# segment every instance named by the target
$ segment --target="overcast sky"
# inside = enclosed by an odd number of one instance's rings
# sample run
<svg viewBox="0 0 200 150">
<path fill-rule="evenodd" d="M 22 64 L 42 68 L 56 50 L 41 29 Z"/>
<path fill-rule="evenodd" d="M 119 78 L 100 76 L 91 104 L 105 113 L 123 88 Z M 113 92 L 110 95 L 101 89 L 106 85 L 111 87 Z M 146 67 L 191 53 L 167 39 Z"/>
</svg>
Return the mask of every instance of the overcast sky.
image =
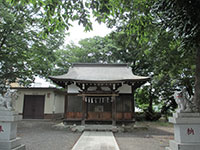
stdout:
<svg viewBox="0 0 200 150">
<path fill-rule="evenodd" d="M 89 32 L 84 32 L 84 27 L 80 25 L 79 26 L 77 22 L 75 22 L 73 23 L 73 27 L 70 27 L 69 31 L 70 35 L 68 36 L 66 36 L 65 43 L 66 44 L 68 44 L 72 42 L 76 44 L 82 39 L 86 38 L 90 38 L 96 36 L 100 36 L 102 37 L 108 34 L 113 30 L 108 28 L 107 28 L 105 24 L 102 23 L 100 24 L 93 19 L 91 19 L 93 28 L 93 30 Z"/>
</svg>

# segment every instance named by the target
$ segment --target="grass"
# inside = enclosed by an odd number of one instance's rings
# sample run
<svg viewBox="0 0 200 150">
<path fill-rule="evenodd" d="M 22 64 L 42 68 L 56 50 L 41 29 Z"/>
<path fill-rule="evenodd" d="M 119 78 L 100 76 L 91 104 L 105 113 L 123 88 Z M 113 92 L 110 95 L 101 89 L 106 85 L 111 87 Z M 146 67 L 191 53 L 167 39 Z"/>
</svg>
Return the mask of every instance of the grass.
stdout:
<svg viewBox="0 0 200 150">
<path fill-rule="evenodd" d="M 141 126 L 160 126 L 167 127 L 171 127 L 174 126 L 170 123 L 165 121 L 138 121 L 137 120 L 136 125 Z"/>
</svg>

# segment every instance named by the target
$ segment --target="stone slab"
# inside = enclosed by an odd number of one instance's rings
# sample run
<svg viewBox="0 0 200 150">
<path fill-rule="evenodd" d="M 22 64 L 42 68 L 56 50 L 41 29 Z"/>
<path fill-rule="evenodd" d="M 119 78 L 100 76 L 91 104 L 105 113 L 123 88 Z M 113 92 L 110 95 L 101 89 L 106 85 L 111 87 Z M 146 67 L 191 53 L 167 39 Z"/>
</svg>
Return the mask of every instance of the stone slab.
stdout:
<svg viewBox="0 0 200 150">
<path fill-rule="evenodd" d="M 174 137 L 175 141 L 180 142 L 185 142 L 200 143 L 200 124 L 175 124 L 174 127 Z"/>
<path fill-rule="evenodd" d="M 88 131 L 84 131 L 83 133 L 72 149 L 73 150 L 119 150 L 119 148 L 114 136 L 112 132 L 104 132 Z"/>
<path fill-rule="evenodd" d="M 111 131 L 116 128 L 116 126 L 110 125 L 85 125 L 85 131 Z"/>
<path fill-rule="evenodd" d="M 14 111 L 2 110 L 0 110 L 0 116 L 9 116 L 18 115 L 18 112 Z"/>
<path fill-rule="evenodd" d="M 175 124 L 200 124 L 200 116 L 199 118 L 197 117 L 191 117 L 179 118 L 169 117 L 169 122 Z"/>
<path fill-rule="evenodd" d="M 18 137 L 14 139 L 7 141 L 9 140 L 4 141 L 0 141 L 0 149 L 9 150 L 10 150 L 17 147 L 21 146 L 21 138 Z"/>
<path fill-rule="evenodd" d="M 13 150 L 25 150 L 25 148 L 26 150 L 25 145 L 21 145 L 17 147 L 12 149 Z"/>
<path fill-rule="evenodd" d="M 175 118 L 179 118 L 182 117 L 180 118 L 185 117 L 183 118 L 187 117 L 186 118 L 190 117 L 188 118 L 193 117 L 200 117 L 200 113 L 179 113 L 175 112 L 177 113 L 173 113 L 173 117 Z"/>
<path fill-rule="evenodd" d="M 18 115 L 18 113 L 14 111 L 0 110 L 0 150 L 25 150 L 25 145 L 21 145 L 20 138 L 17 138 L 17 122 L 22 119 L 22 116 L 20 115 Z"/>
<path fill-rule="evenodd" d="M 165 147 L 165 150 L 172 150 L 168 147 Z"/>
<path fill-rule="evenodd" d="M 171 116 L 168 121 L 174 124 L 174 140 L 170 141 L 169 143 L 169 147 L 166 148 L 166 150 L 200 150 L 200 113 L 174 113 L 172 118 Z"/>
<path fill-rule="evenodd" d="M 0 122 L 9 122 L 18 121 L 22 120 L 22 116 L 20 115 L 10 115 L 6 116 L 0 116 Z"/>
<path fill-rule="evenodd" d="M 1 127 L 0 132 L 0 141 L 3 140 L 7 140 L 14 139 L 16 138 L 17 130 L 17 122 L 0 122 L 0 129 Z"/>
<path fill-rule="evenodd" d="M 200 143 L 181 143 L 174 141 L 176 140 L 173 140 L 169 141 L 169 148 L 167 149 L 172 150 L 200 150 Z"/>
</svg>

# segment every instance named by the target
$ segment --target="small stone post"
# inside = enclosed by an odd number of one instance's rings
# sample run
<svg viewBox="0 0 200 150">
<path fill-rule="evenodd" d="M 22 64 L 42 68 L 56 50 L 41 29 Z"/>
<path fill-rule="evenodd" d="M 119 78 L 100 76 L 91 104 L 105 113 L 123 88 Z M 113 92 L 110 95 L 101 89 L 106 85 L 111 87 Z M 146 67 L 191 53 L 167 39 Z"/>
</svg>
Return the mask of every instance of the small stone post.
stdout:
<svg viewBox="0 0 200 150">
<path fill-rule="evenodd" d="M 169 141 L 169 147 L 166 148 L 166 150 L 200 150 L 200 113 L 199 113 L 195 111 L 195 107 L 192 103 L 192 101 L 187 98 L 184 90 L 180 92 L 175 92 L 174 97 L 178 105 L 178 108 L 175 114 L 174 112 L 172 117 L 169 118 L 169 122 L 174 124 L 174 140 Z"/>
<path fill-rule="evenodd" d="M 200 150 L 200 113 L 175 113 L 172 115 L 174 116 L 169 118 L 169 122 L 173 123 L 174 125 L 174 140 L 169 141 L 169 147 L 166 148 L 166 150 Z"/>
<path fill-rule="evenodd" d="M 19 114 L 13 110 L 12 104 L 13 104 L 12 98 L 12 94 L 9 90 L 4 96 L 0 95 L 0 150 L 25 150 L 25 145 L 22 145 L 19 137 L 17 137 L 17 122 L 21 120 L 22 118 L 22 116 L 21 115 L 17 115 Z"/>
</svg>

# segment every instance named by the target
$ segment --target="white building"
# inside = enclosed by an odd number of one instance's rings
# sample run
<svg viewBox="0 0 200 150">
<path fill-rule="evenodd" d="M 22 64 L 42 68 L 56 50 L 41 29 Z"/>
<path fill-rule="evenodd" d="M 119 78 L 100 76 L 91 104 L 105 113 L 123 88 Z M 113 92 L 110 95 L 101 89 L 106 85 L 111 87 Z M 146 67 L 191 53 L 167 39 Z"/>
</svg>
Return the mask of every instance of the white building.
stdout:
<svg viewBox="0 0 200 150">
<path fill-rule="evenodd" d="M 22 114 L 24 119 L 50 119 L 59 118 L 63 117 L 65 110 L 65 97 L 66 93 L 60 90 L 55 88 L 35 87 L 25 88 L 27 87 L 17 87 L 14 89 L 17 89 L 18 93 L 18 97 L 16 103 L 15 109 L 20 113 L 18 114 Z"/>
</svg>

